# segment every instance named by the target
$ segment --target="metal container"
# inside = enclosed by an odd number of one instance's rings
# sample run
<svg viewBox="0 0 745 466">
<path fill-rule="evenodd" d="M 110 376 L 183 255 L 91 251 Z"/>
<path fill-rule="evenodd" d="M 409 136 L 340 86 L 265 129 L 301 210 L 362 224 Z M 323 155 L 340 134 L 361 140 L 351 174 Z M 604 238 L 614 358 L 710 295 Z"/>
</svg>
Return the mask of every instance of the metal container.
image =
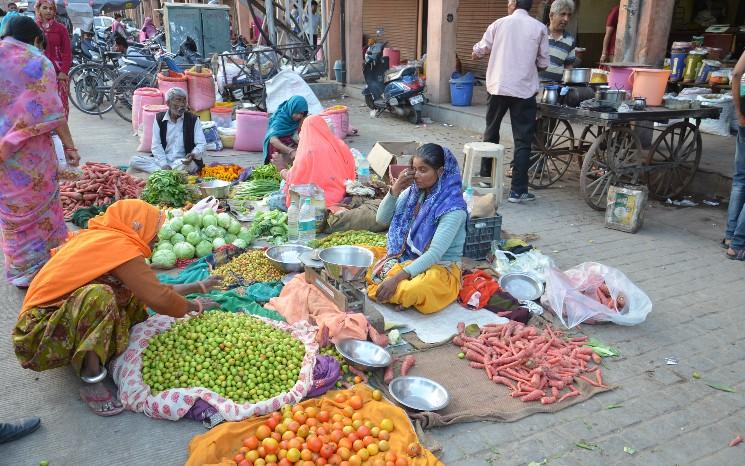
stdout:
<svg viewBox="0 0 745 466">
<path fill-rule="evenodd" d="M 363 279 L 369 267 L 373 264 L 374 256 L 372 252 L 365 248 L 354 246 L 334 246 L 320 251 L 319 258 L 323 263 L 326 270 L 333 279 L 351 282 Z"/>
<path fill-rule="evenodd" d="M 601 101 L 617 104 L 623 103 L 626 99 L 626 91 L 622 89 L 612 89 L 607 86 L 600 86 L 596 88 L 595 95 L 596 100 Z"/>
<path fill-rule="evenodd" d="M 644 110 L 645 110 L 646 106 L 646 99 L 645 97 L 637 96 L 639 97 L 634 97 L 633 106 L 633 110 L 639 111 Z"/>
<path fill-rule="evenodd" d="M 500 277 L 499 282 L 500 287 L 506 291 L 519 301 L 532 301 L 541 297 L 544 291 L 544 285 L 531 274 L 519 272 L 515 272 L 506 274 Z"/>
<path fill-rule="evenodd" d="M 562 82 L 569 84 L 585 84 L 590 82 L 592 72 L 592 68 L 572 68 L 570 69 L 565 69 L 563 75 Z"/>
<path fill-rule="evenodd" d="M 388 367 L 392 362 L 392 358 L 389 352 L 384 348 L 371 342 L 367 341 L 352 339 L 345 339 L 337 342 L 335 346 L 337 351 L 346 359 L 351 363 L 366 370 L 371 369 Z"/>
<path fill-rule="evenodd" d="M 554 105 L 558 103 L 560 86 L 558 85 L 546 85 L 543 90 L 541 101 L 542 103 Z"/>
<path fill-rule="evenodd" d="M 218 180 L 210 180 L 212 181 L 202 182 L 198 186 L 202 195 L 206 196 L 212 196 L 219 199 L 224 199 L 228 197 L 230 189 L 231 183 L 226 181 Z"/>
<path fill-rule="evenodd" d="M 312 248 L 300 245 L 290 244 L 274 246 L 266 250 L 265 255 L 269 261 L 286 273 L 293 273 L 302 272 L 304 269 L 304 264 L 301 259 L 301 255 L 306 252 L 312 252 Z"/>
<path fill-rule="evenodd" d="M 428 378 L 412 376 L 404 376 L 393 379 L 389 385 L 388 389 L 392 397 L 399 403 L 411 409 L 421 411 L 437 411 L 443 409 L 449 404 L 450 398 L 446 389 L 438 383 Z"/>
</svg>

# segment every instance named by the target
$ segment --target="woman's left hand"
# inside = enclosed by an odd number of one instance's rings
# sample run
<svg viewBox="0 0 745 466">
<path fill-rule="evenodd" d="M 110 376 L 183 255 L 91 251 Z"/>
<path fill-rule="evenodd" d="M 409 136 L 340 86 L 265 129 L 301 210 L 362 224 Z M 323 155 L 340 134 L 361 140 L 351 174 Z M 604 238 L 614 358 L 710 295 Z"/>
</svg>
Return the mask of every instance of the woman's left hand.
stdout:
<svg viewBox="0 0 745 466">
<path fill-rule="evenodd" d="M 67 164 L 71 166 L 76 167 L 78 166 L 80 161 L 80 157 L 76 149 L 72 149 L 68 150 L 65 150 L 64 153 Z"/>
<path fill-rule="evenodd" d="M 68 76 L 67 74 L 63 72 L 59 72 L 57 76 L 57 79 L 60 81 L 66 81 L 68 80 Z"/>
<path fill-rule="evenodd" d="M 199 283 L 203 285 L 205 290 L 208 292 L 214 289 L 221 287 L 223 283 L 223 276 L 209 276 L 208 278 Z"/>
<path fill-rule="evenodd" d="M 408 274 L 404 272 L 400 272 L 394 276 L 386 278 L 379 286 L 377 290 L 376 296 L 376 300 L 380 303 L 388 303 L 395 293 L 400 282 L 408 278 Z"/>
<path fill-rule="evenodd" d="M 280 153 L 276 153 L 272 156 L 271 163 L 280 171 L 289 167 L 286 161 L 284 156 Z"/>
</svg>

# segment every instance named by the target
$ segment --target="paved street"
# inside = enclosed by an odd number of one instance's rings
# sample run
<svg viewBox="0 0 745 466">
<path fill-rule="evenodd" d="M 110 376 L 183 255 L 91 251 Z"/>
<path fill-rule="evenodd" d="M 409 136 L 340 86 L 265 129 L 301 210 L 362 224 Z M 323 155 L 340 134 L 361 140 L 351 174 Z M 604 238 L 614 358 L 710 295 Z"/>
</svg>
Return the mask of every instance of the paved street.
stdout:
<svg viewBox="0 0 745 466">
<path fill-rule="evenodd" d="M 537 202 L 527 205 L 504 204 L 500 209 L 505 230 L 518 234 L 533 233 L 541 237 L 534 243 L 565 269 L 586 261 L 596 261 L 621 269 L 651 297 L 655 307 L 646 322 L 633 328 L 609 325 L 583 326 L 584 332 L 620 349 L 622 357 L 608 364 L 604 379 L 619 388 L 553 415 L 538 414 L 514 423 L 469 423 L 432 431 L 433 436 L 444 446 L 442 461 L 449 465 L 527 465 L 531 461 L 551 465 L 608 465 L 612 464 L 667 465 L 745 465 L 745 444 L 732 448 L 726 445 L 738 434 L 745 436 L 745 326 L 742 319 L 745 300 L 745 263 L 726 260 L 719 246 L 725 215 L 724 208 L 673 209 L 654 203 L 646 213 L 644 228 L 635 236 L 603 228 L 603 214 L 589 209 L 579 197 L 576 174 L 538 194 Z M 27 438 L 0 446 L 0 465 L 35 465 L 46 459 L 53 465 L 176 465 L 185 462 L 189 438 L 205 431 L 199 423 L 158 421 L 130 412 L 109 419 L 93 415 L 78 398 L 76 377 L 67 369 L 38 373 L 22 370 L 13 355 L 9 336 L 23 297 L 20 290 L 1 284 L 0 325 L 4 329 L 0 351 L 1 420 L 36 414 L 44 420 L 40 430 Z M 419 128 L 387 115 L 374 121 L 356 100 L 349 100 L 351 124 L 361 131 L 349 144 L 367 152 L 377 140 L 414 140 L 447 144 L 457 155 L 466 141 L 478 140 L 478 135 L 436 123 Z M 70 116 L 73 133 L 84 159 L 125 165 L 137 146 L 127 124 L 111 113 L 102 119 L 74 113 Z M 706 382 L 735 387 L 735 394 L 713 389 Z M 666 365 L 665 357 L 677 357 L 679 365 Z M 592 451 L 575 446 L 580 441 L 592 446 Z M 691 376 L 695 370 L 703 376 L 698 381 Z M 624 446 L 636 451 L 633 455 L 624 452 Z M 611 404 L 623 405 L 616 409 L 606 409 Z M 240 161 L 258 160 L 256 155 Z"/>
</svg>

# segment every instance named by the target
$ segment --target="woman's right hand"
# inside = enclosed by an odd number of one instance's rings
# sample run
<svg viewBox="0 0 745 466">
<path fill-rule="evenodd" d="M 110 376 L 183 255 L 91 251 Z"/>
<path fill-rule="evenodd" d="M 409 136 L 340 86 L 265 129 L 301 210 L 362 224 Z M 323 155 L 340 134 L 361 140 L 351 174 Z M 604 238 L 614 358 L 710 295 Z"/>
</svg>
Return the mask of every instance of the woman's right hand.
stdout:
<svg viewBox="0 0 745 466">
<path fill-rule="evenodd" d="M 394 197 L 398 197 L 405 189 L 411 186 L 414 180 L 414 169 L 408 168 L 403 171 L 393 184 L 391 188 L 391 193 Z"/>
<path fill-rule="evenodd" d="M 197 298 L 190 302 L 191 306 L 189 307 L 192 308 L 190 314 L 193 315 L 200 315 L 202 312 L 214 309 L 219 309 L 220 305 L 214 301 L 210 299 L 204 298 Z"/>
</svg>

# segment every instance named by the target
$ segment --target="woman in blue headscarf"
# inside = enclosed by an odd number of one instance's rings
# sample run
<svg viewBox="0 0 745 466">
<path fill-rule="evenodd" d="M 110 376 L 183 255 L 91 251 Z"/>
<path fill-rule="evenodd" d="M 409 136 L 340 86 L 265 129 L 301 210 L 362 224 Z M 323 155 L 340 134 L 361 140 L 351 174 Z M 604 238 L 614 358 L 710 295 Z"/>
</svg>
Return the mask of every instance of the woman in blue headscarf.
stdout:
<svg viewBox="0 0 745 466">
<path fill-rule="evenodd" d="M 387 256 L 372 269 L 368 276 L 368 295 L 377 302 L 396 304 L 406 308 L 414 308 L 425 314 L 434 313 L 446 307 L 457 298 L 461 284 L 461 270 L 460 265 L 466 237 L 467 208 L 462 196 L 462 181 L 457 162 L 451 151 L 436 144 L 425 144 L 418 149 L 412 160 L 410 168 L 401 174 L 379 206 L 376 218 L 378 223 L 390 226 L 388 234 Z"/>
<path fill-rule="evenodd" d="M 285 164 L 290 164 L 293 158 L 293 154 L 296 144 L 293 137 L 298 130 L 303 120 L 308 115 L 308 104 L 305 98 L 301 96 L 293 96 L 279 106 L 274 114 L 270 118 L 263 145 L 264 163 L 267 164 L 271 162 L 272 157 L 276 152 L 283 156 Z"/>
</svg>

